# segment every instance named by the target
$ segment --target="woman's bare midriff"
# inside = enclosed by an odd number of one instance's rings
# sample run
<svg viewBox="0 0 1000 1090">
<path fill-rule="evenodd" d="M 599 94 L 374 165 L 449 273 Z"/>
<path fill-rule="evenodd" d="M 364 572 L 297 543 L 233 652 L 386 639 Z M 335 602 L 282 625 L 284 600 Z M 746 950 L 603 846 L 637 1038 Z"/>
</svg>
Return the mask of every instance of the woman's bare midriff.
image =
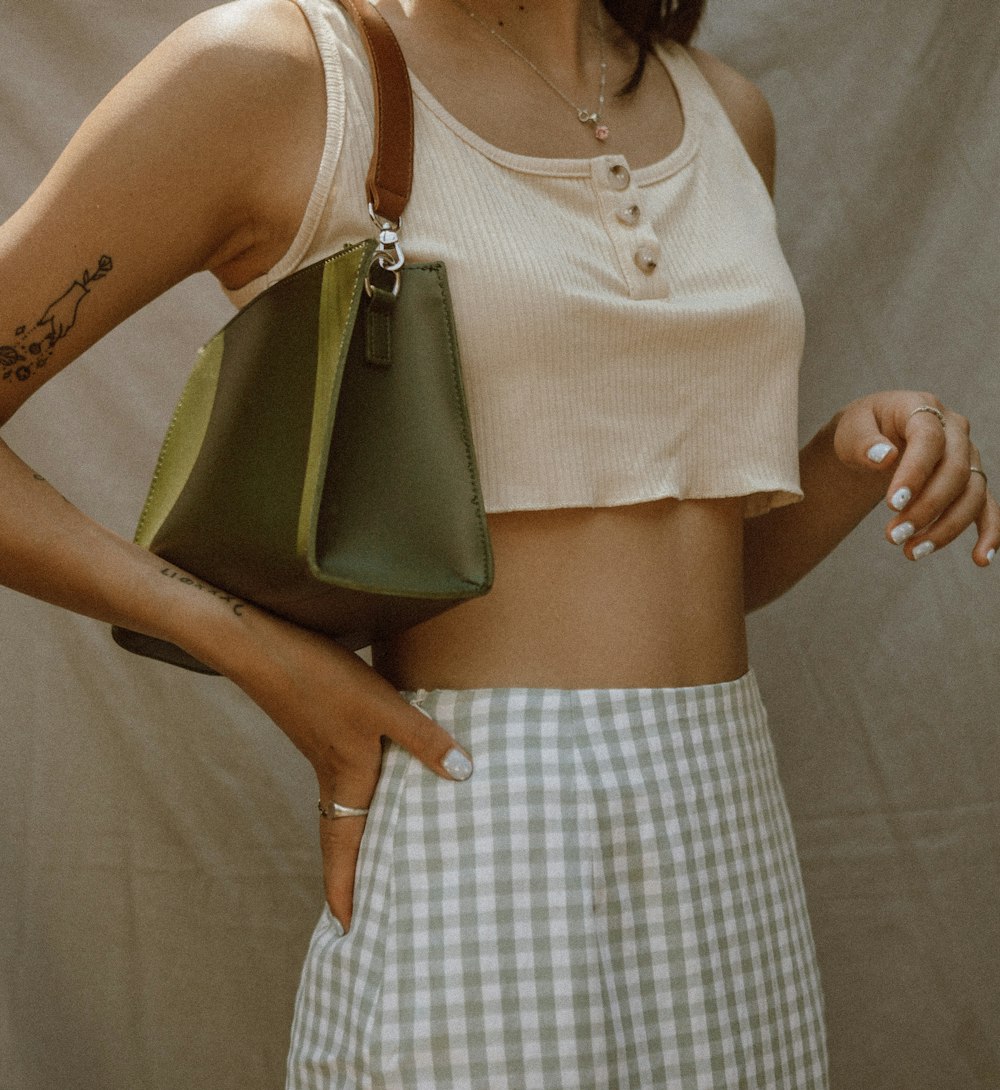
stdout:
<svg viewBox="0 0 1000 1090">
<path fill-rule="evenodd" d="M 732 680 L 747 672 L 742 559 L 743 501 L 739 499 L 679 501 L 669 499 L 621 507 L 504 513 L 489 516 L 495 563 L 495 582 L 490 594 L 455 608 L 374 648 L 375 667 L 401 689 L 470 688 L 515 686 L 561 688 L 676 687 Z"/>
</svg>

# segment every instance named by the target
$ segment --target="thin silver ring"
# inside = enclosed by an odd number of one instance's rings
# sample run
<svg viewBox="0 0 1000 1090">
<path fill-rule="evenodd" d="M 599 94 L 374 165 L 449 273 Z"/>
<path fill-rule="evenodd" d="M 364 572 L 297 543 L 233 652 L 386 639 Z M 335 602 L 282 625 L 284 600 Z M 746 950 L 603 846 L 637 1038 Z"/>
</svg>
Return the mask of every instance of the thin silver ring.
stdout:
<svg viewBox="0 0 1000 1090">
<path fill-rule="evenodd" d="M 322 817 L 328 820 L 335 820 L 339 818 L 366 816 L 369 812 L 369 808 L 361 808 L 345 806 L 332 801 L 329 806 L 325 806 L 320 798 L 317 805 L 320 813 Z"/>
<path fill-rule="evenodd" d="M 941 410 L 929 405 L 921 405 L 914 409 L 909 415 L 910 418 L 918 413 L 925 412 L 933 414 L 938 420 L 942 427 L 945 427 L 945 420 L 944 415 Z"/>
<path fill-rule="evenodd" d="M 973 473 L 978 474 L 983 477 L 984 483 L 988 483 L 988 479 L 987 475 L 983 469 L 979 467 L 974 466 L 970 466 L 970 472 Z"/>
</svg>

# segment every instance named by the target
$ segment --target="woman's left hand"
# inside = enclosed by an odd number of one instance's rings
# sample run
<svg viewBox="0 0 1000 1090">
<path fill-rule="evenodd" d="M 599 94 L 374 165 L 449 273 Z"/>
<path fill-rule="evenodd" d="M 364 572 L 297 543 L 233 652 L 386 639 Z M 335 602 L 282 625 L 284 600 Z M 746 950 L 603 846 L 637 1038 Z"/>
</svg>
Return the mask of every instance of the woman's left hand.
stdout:
<svg viewBox="0 0 1000 1090">
<path fill-rule="evenodd" d="M 972 554 L 975 564 L 988 567 L 1000 543 L 1000 506 L 990 493 L 978 449 L 971 441 L 969 420 L 946 407 L 931 394 L 908 391 L 874 393 L 848 404 L 837 417 L 834 436 L 834 450 L 841 461 L 850 466 L 891 472 L 885 501 L 897 515 L 886 524 L 885 535 L 892 544 L 901 545 L 909 559 L 919 559 L 948 544 L 974 523 L 979 533 Z"/>
</svg>

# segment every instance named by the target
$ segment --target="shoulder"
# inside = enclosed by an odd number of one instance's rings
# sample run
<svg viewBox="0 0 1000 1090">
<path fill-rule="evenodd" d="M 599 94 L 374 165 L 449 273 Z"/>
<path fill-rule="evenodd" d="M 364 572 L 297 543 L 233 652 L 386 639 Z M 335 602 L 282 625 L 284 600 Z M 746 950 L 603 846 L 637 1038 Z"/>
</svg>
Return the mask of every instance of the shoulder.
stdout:
<svg viewBox="0 0 1000 1090">
<path fill-rule="evenodd" d="M 165 128 L 188 135 L 188 142 L 170 141 L 175 153 L 192 146 L 193 141 L 217 141 L 216 150 L 221 155 L 234 146 L 244 149 L 247 136 L 266 142 L 274 130 L 270 127 L 318 92 L 322 96 L 322 67 L 309 26 L 297 5 L 290 0 L 236 0 L 190 18 L 170 34 L 117 85 L 96 113 L 101 121 L 113 124 L 128 120 L 151 125 L 151 136 L 163 136 Z"/>
<path fill-rule="evenodd" d="M 238 0 L 201 13 L 180 25 L 117 83 L 87 118 L 34 195 L 27 216 L 37 218 L 41 233 L 54 219 L 46 210 L 58 206 L 61 218 L 83 237 L 98 231 L 118 241 L 116 254 L 134 253 L 133 240 L 159 238 L 159 271 L 150 271 L 150 287 L 161 290 L 192 272 L 210 268 L 226 286 L 239 286 L 270 267 L 286 251 L 302 219 L 320 166 L 327 123 L 323 66 L 308 21 L 293 0 Z"/>
<path fill-rule="evenodd" d="M 227 216 L 238 216 L 241 225 L 224 252 L 216 255 L 211 267 L 227 286 L 237 286 L 275 263 L 296 233 L 317 174 L 324 143 L 327 108 L 323 64 L 311 28 L 301 8 L 291 0 L 237 0 L 203 12 L 181 25 L 144 60 L 123 89 L 125 98 L 137 95 L 136 111 L 169 143 L 172 167 L 184 172 L 187 191 L 207 186 L 192 179 L 217 177 L 214 187 Z"/>
<path fill-rule="evenodd" d="M 258 97 L 263 92 L 294 91 L 302 79 L 319 70 L 320 62 L 308 20 L 294 0 L 234 0 L 195 16 L 179 26 L 150 57 L 194 81 L 201 77 L 214 80 L 214 86 L 223 92 L 235 83 L 247 96 Z"/>
<path fill-rule="evenodd" d="M 772 111 L 762 91 L 749 79 L 714 55 L 701 49 L 688 46 L 687 51 L 714 91 L 770 192 L 773 192 L 776 148 L 776 133 Z"/>
</svg>

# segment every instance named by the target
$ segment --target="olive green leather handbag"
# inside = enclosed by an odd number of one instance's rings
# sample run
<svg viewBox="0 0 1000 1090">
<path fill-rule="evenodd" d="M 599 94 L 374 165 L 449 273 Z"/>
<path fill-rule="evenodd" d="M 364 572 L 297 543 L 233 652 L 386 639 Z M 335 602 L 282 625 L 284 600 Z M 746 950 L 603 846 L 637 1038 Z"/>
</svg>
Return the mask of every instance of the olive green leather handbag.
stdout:
<svg viewBox="0 0 1000 1090">
<path fill-rule="evenodd" d="M 412 102 L 406 69 L 390 31 L 366 0 L 343 0 L 364 34 L 376 86 L 376 146 L 368 181 L 370 209 L 379 237 L 353 244 L 273 285 L 242 310 L 203 348 L 169 426 L 135 540 L 172 565 L 230 593 L 357 649 L 488 591 L 492 582 L 492 557 L 467 415 L 445 269 L 441 263 L 403 265 L 398 236 L 400 215 L 408 199 L 412 166 Z M 113 638 L 128 650 L 201 672 L 214 672 L 172 644 L 116 626 Z"/>
</svg>

